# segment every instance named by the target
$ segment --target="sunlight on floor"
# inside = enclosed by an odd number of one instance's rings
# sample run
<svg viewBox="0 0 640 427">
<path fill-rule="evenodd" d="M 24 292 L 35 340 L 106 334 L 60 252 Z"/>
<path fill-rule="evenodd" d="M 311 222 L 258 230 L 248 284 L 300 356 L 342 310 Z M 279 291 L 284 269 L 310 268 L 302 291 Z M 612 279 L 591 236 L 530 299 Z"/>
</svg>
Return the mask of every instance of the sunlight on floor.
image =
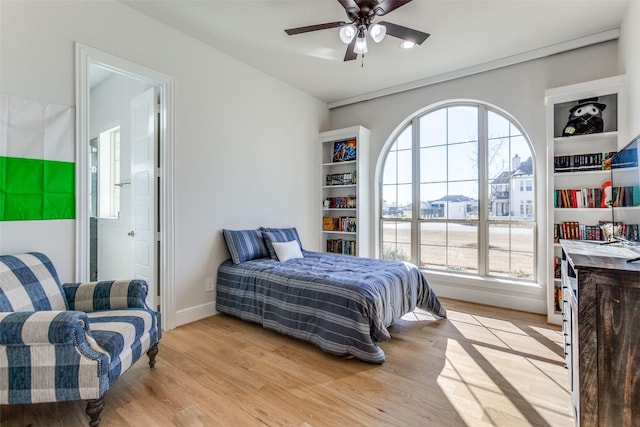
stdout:
<svg viewBox="0 0 640 427">
<path fill-rule="evenodd" d="M 460 335 L 460 339 L 449 339 L 446 348 L 446 363 L 437 381 L 442 390 L 461 418 L 470 426 L 521 426 L 523 417 L 533 426 L 574 426 L 571 416 L 567 376 L 562 355 L 561 332 L 550 328 L 525 324 L 517 324 L 499 319 L 448 310 L 448 321 Z M 418 312 L 416 320 L 423 315 Z"/>
</svg>

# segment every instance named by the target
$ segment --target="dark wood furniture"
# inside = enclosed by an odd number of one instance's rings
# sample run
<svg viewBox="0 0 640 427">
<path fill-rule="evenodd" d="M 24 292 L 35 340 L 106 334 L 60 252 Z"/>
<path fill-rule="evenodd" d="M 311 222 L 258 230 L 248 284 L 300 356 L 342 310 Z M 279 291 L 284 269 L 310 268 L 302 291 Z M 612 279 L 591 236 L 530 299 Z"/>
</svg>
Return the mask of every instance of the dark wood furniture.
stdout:
<svg viewBox="0 0 640 427">
<path fill-rule="evenodd" d="M 569 370 L 570 388 L 576 423 L 580 427 L 601 426 L 640 426 L 640 262 L 627 262 L 627 259 L 639 256 L 638 252 L 628 247 L 569 240 L 562 240 L 563 333 L 566 364 Z"/>
</svg>

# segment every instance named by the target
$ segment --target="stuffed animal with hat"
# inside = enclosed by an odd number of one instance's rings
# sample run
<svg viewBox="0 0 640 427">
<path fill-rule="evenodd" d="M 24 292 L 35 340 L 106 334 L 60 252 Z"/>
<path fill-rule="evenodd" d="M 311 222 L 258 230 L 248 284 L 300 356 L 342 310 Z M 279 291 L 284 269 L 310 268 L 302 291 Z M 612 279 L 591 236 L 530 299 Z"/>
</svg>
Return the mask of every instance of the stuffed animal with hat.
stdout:
<svg viewBox="0 0 640 427">
<path fill-rule="evenodd" d="M 579 100 L 577 105 L 571 108 L 569 112 L 569 119 L 563 130 L 562 136 L 567 136 L 580 135 L 603 132 L 604 127 L 604 123 L 602 115 L 602 111 L 606 108 L 605 104 L 597 102 L 597 97 L 591 99 Z"/>
</svg>

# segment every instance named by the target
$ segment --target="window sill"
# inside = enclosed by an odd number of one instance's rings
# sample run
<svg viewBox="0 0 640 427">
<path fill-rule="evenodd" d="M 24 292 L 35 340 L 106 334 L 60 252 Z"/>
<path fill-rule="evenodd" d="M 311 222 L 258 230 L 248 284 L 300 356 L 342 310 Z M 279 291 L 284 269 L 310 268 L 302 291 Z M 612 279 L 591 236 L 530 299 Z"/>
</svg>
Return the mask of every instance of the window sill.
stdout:
<svg viewBox="0 0 640 427">
<path fill-rule="evenodd" d="M 544 287 L 539 283 L 518 281 L 506 278 L 484 277 L 475 276 L 430 270 L 422 270 L 430 281 L 447 286 L 468 287 L 477 288 L 485 290 L 495 290 L 502 293 L 539 295 L 544 293 Z"/>
</svg>

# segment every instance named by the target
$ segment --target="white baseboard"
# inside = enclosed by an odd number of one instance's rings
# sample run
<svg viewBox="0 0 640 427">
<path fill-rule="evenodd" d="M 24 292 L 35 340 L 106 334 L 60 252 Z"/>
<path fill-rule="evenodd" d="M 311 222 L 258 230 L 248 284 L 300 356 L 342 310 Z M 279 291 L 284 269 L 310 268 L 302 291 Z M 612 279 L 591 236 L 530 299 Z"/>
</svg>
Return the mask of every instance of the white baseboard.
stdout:
<svg viewBox="0 0 640 427">
<path fill-rule="evenodd" d="M 178 327 L 185 324 L 191 323 L 198 320 L 214 315 L 218 313 L 215 308 L 215 302 L 206 303 L 181 310 L 178 310 L 175 315 L 175 326 Z"/>
</svg>

